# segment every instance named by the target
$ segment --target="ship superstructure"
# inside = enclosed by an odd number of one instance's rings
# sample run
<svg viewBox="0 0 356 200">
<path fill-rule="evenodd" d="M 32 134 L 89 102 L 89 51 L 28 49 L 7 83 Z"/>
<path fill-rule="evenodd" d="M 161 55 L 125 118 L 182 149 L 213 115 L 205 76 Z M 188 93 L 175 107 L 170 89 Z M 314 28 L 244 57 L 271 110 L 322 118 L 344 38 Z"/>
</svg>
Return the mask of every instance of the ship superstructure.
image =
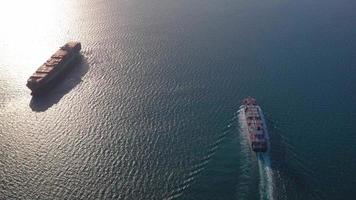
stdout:
<svg viewBox="0 0 356 200">
<path fill-rule="evenodd" d="M 79 54 L 81 47 L 81 43 L 77 42 L 68 42 L 58 50 L 44 63 L 39 67 L 36 71 L 28 80 L 26 86 L 31 89 L 32 93 L 30 94 L 35 95 L 39 93 L 50 84 L 52 80 L 53 80 L 59 75 L 67 68 L 68 68 Z"/>
<path fill-rule="evenodd" d="M 247 125 L 247 132 L 251 147 L 251 149 L 255 152 L 266 152 L 268 149 L 269 138 L 266 125 L 261 108 L 257 104 L 255 99 L 251 97 L 249 97 L 245 99 L 244 98 L 242 107 Z"/>
</svg>

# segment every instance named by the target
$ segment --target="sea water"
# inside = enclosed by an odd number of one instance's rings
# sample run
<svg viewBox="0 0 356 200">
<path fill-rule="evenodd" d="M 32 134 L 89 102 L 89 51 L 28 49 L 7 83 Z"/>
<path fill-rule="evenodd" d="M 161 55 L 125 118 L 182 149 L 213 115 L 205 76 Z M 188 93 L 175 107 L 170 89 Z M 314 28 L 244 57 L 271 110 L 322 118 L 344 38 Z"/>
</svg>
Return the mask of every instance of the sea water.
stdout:
<svg viewBox="0 0 356 200">
<path fill-rule="evenodd" d="M 355 195 L 356 159 L 355 155 L 356 81 L 355 0 L 303 0 L 299 1 L 281 0 L 256 1 L 230 0 L 215 1 L 211 0 L 104 0 L 49 0 L 27 1 L 16 0 L 3 2 L 0 8 L 0 48 L 0 199 L 242 199 L 352 199 Z M 71 39 L 82 42 L 83 61 L 77 66 L 48 94 L 40 98 L 32 98 L 29 91 L 25 86 L 27 78 L 60 46 Z M 251 153 L 242 135 L 237 113 L 242 99 L 248 96 L 255 97 L 264 111 L 271 139 L 271 149 L 268 157 L 261 158 Z"/>
</svg>

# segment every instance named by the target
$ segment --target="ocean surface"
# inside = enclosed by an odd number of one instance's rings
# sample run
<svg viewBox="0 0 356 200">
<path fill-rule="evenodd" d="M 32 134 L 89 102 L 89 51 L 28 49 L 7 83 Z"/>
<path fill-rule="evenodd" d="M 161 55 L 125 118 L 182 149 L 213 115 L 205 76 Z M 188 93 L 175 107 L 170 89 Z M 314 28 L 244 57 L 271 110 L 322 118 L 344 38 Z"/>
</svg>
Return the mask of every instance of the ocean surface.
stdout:
<svg viewBox="0 0 356 200">
<path fill-rule="evenodd" d="M 0 200 L 27 199 L 125 199 L 182 199 L 193 200 L 318 199 L 354 199 L 356 195 L 356 19 L 356 1 L 351 0 L 140 0 L 3 0 L 0 9 Z M 25 85 L 28 78 L 59 46 L 70 40 L 82 41 L 82 61 L 45 96 L 33 99 Z M 256 155 L 250 150 L 244 134 L 239 109 L 242 99 L 247 96 L 255 97 L 264 111 L 271 140 L 271 151 L 265 155 Z"/>
</svg>

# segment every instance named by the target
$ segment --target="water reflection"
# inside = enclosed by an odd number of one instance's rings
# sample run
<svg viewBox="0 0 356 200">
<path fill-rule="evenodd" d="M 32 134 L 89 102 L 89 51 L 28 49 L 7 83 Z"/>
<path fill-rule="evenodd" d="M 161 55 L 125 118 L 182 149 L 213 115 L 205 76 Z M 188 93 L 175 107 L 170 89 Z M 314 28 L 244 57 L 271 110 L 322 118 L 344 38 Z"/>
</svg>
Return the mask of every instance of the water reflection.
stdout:
<svg viewBox="0 0 356 200">
<path fill-rule="evenodd" d="M 74 66 L 69 68 L 64 74 L 57 78 L 58 82 L 53 84 L 43 93 L 37 96 L 32 97 L 29 105 L 33 111 L 40 112 L 46 111 L 50 107 L 59 102 L 62 97 L 69 92 L 74 88 L 80 83 L 82 82 L 82 78 L 87 72 L 89 68 L 89 65 L 86 58 L 84 56 L 80 56 L 74 64 Z"/>
<path fill-rule="evenodd" d="M 0 23 L 2 27 L 0 33 L 1 42 L 0 43 L 0 73 L 7 73 L 3 75 L 10 81 L 8 90 L 18 90 L 19 86 L 24 84 L 28 78 L 49 56 L 53 54 L 53 49 L 57 49 L 61 45 L 68 41 L 75 40 L 81 41 L 78 37 L 76 26 L 72 26 L 79 11 L 74 2 L 65 0 L 36 0 L 32 1 L 16 0 L 10 1 L 1 1 L 0 10 Z"/>
</svg>

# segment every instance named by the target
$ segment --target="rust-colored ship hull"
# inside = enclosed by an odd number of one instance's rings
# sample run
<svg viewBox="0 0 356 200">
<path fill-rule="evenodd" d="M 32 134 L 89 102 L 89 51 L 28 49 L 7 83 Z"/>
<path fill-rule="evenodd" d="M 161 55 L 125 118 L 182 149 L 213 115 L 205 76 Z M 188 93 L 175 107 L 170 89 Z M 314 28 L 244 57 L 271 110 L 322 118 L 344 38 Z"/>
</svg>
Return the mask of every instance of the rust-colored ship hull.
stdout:
<svg viewBox="0 0 356 200">
<path fill-rule="evenodd" d="M 28 80 L 26 86 L 32 91 L 31 95 L 36 95 L 41 93 L 51 85 L 53 85 L 54 80 L 58 77 L 68 68 L 73 64 L 76 58 L 78 58 L 81 47 L 81 43 L 77 42 L 68 42 L 53 54 L 44 64 L 39 67 L 36 71 Z"/>
</svg>

